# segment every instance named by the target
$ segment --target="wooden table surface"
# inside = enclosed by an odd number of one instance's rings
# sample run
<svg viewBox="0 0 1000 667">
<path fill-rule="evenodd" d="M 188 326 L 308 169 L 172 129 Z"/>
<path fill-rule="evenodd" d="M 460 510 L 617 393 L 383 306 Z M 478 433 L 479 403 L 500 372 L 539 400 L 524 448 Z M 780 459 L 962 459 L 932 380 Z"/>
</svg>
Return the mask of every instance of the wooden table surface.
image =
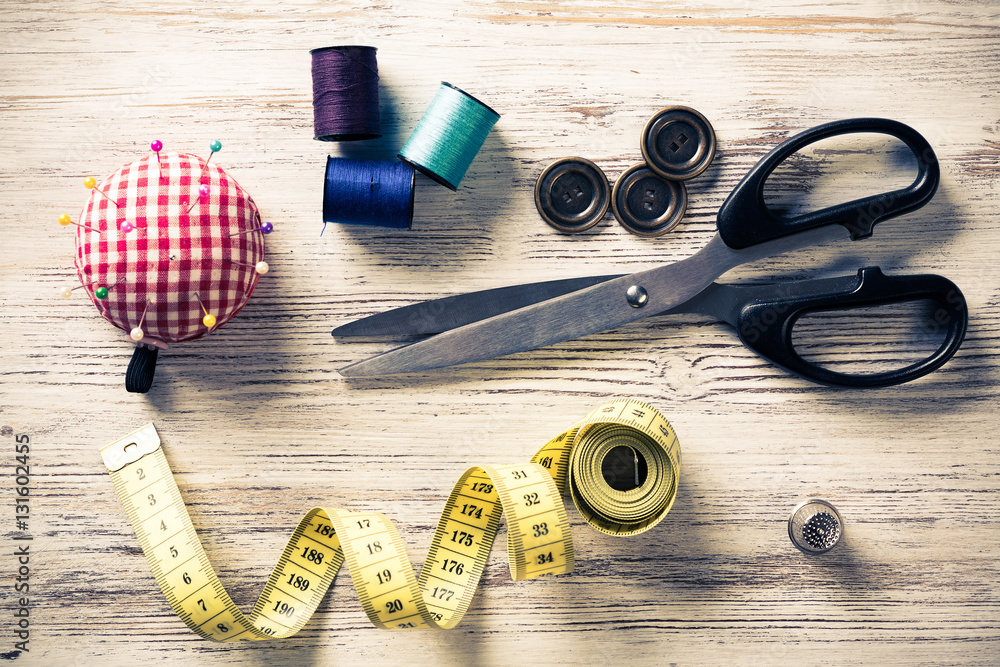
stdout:
<svg viewBox="0 0 1000 667">
<path fill-rule="evenodd" d="M 4 500 L 0 656 L 34 664 L 232 663 L 237 664 L 684 664 L 759 663 L 1000 664 L 998 357 L 1000 250 L 1000 11 L 993 0 L 801 3 L 724 0 L 715 3 L 490 1 L 219 3 L 9 0 L 0 7 L 0 187 L 3 191 L 0 301 Z M 726 326 L 702 316 L 656 318 L 532 352 L 440 371 L 347 382 L 335 369 L 392 347 L 392 342 L 334 340 L 332 327 L 387 308 L 443 295 L 528 281 L 637 270 L 690 256 L 711 238 L 716 210 L 744 172 L 779 140 L 824 121 L 880 115 L 909 123 L 928 138 L 940 159 L 943 182 L 930 205 L 879 226 L 871 240 L 802 251 L 735 271 L 732 280 L 796 279 L 848 274 L 871 264 L 890 272 L 940 272 L 962 287 L 971 319 L 965 345 L 942 370 L 903 386 L 872 390 L 828 389 L 787 375 L 748 352 Z M 601 402 L 620 395 L 643 399 L 664 412 L 679 434 L 684 457 L 677 503 L 663 524 L 640 536 L 621 540 L 595 533 L 569 508 L 578 558 L 573 575 L 512 583 L 501 543 L 494 551 L 468 617 L 453 631 L 386 632 L 370 626 L 344 570 L 314 618 L 290 641 L 237 646 L 210 644 L 191 633 L 169 608 L 148 570 L 97 449 L 152 420 L 205 547 L 236 603 L 249 610 L 300 514 L 316 504 L 384 512 L 397 523 L 415 564 L 422 562 L 451 484 L 470 464 L 525 462 L 541 444 Z M 73 283 L 73 233 L 55 223 L 62 211 L 75 215 L 85 201 L 84 175 L 104 176 L 145 153 L 155 137 L 169 149 L 205 154 L 213 138 L 225 145 L 215 159 L 248 190 L 276 230 L 267 240 L 269 272 L 242 313 L 216 335 L 163 352 L 152 392 L 128 395 L 122 383 L 131 348 L 82 295 L 62 301 L 58 288 Z M 711 169 L 689 184 L 690 207 L 679 229 L 657 240 L 632 237 L 609 216 L 586 235 L 564 236 L 544 224 L 533 207 L 532 185 L 545 164 L 571 154 L 594 159 L 612 179 L 641 158 L 637 138 L 648 116 L 668 103 L 694 106 L 714 123 L 720 147 Z M 408 231 L 330 225 L 321 238 L 322 169 L 327 155 L 391 159 L 443 79 L 471 91 L 503 115 L 456 194 L 418 175 L 413 227 Z M 309 48 L 352 43 L 378 46 L 383 139 L 346 145 L 313 141 Z M 886 178 L 885 153 L 850 153 L 838 167 L 838 146 L 803 157 L 783 178 L 786 196 L 850 198 Z M 846 539 L 829 555 L 808 558 L 794 549 L 784 527 L 790 508 L 812 494 L 835 502 L 845 519 Z M 30 653 L 15 655 L 15 540 L 30 534 Z M 15 527 L 15 435 L 30 436 L 32 510 L 26 532 Z M 878 327 L 871 317 L 836 334 L 863 337 Z M 808 190 L 803 179 L 816 171 L 822 187 Z"/>
</svg>

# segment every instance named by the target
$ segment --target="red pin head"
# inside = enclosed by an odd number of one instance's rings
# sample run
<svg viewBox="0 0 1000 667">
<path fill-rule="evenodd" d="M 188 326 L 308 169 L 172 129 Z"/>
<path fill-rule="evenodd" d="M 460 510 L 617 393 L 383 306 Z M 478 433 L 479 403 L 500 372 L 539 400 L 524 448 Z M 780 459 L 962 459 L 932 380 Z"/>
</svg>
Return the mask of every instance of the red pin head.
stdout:
<svg viewBox="0 0 1000 667">
<path fill-rule="evenodd" d="M 151 150 L 156 154 L 158 166 L 158 171 L 162 179 L 162 165 L 160 159 L 160 152 L 163 146 L 162 142 L 159 140 L 153 140 L 150 145 Z"/>
</svg>

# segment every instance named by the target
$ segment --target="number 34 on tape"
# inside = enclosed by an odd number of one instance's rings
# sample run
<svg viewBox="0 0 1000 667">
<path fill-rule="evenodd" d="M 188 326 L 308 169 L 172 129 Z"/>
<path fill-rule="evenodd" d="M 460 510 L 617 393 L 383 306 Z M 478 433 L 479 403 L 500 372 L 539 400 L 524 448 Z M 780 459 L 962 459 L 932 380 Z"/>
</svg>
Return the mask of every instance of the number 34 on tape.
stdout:
<svg viewBox="0 0 1000 667">
<path fill-rule="evenodd" d="M 197 635 L 217 641 L 278 639 L 292 636 L 304 626 L 322 600 L 341 566 L 346 562 L 362 606 L 371 622 L 381 628 L 453 628 L 468 610 L 489 555 L 502 515 L 506 515 L 510 569 L 515 580 L 572 572 L 574 558 L 570 526 L 561 496 L 570 495 L 584 519 L 597 530 L 614 535 L 633 535 L 649 529 L 663 519 L 675 498 L 680 465 L 680 446 L 668 421 L 651 406 L 633 399 L 616 399 L 600 406 L 543 447 L 528 464 L 472 467 L 461 476 L 450 494 L 420 574 L 416 576 L 396 527 L 382 514 L 317 507 L 309 511 L 298 524 L 250 614 L 243 614 L 222 586 L 195 531 L 152 423 L 100 450 L 152 573 L 174 611 Z M 634 458 L 635 466 L 624 466 L 636 477 L 628 484 L 613 484 L 614 460 L 624 451 Z"/>
</svg>

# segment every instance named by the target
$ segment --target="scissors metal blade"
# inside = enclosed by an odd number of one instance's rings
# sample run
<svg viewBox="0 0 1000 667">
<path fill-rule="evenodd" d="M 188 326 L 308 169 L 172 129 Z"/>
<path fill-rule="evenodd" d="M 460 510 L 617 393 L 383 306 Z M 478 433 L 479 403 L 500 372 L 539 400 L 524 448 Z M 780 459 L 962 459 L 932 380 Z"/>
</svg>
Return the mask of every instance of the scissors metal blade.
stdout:
<svg viewBox="0 0 1000 667">
<path fill-rule="evenodd" d="M 693 256 L 675 263 L 601 282 L 595 285 L 447 331 L 430 338 L 342 368 L 339 372 L 346 377 L 375 376 L 427 370 L 484 360 L 538 348 L 614 328 L 671 309 L 691 299 L 727 271 L 748 262 L 830 241 L 850 238 L 849 232 L 839 224 L 802 232 L 738 250 L 730 249 L 717 233 L 708 244 Z M 648 297 L 643 307 L 632 307 L 626 297 L 626 291 L 633 285 L 643 287 Z"/>
<path fill-rule="evenodd" d="M 334 329 L 332 333 L 337 337 L 364 337 L 429 335 L 436 334 L 525 307 L 529 305 L 581 290 L 592 285 L 618 278 L 625 274 L 563 279 L 484 290 L 430 300 L 386 311 L 351 322 Z M 708 315 L 732 324 L 736 317 L 734 309 L 742 302 L 735 295 L 744 293 L 748 288 L 713 283 L 687 302 L 655 315 L 694 313 Z"/>
<path fill-rule="evenodd" d="M 379 313 L 345 324 L 333 330 L 332 335 L 336 337 L 357 336 L 402 336 L 440 333 L 586 288 L 621 276 L 621 274 L 555 280 L 479 291 L 430 300 Z"/>
</svg>

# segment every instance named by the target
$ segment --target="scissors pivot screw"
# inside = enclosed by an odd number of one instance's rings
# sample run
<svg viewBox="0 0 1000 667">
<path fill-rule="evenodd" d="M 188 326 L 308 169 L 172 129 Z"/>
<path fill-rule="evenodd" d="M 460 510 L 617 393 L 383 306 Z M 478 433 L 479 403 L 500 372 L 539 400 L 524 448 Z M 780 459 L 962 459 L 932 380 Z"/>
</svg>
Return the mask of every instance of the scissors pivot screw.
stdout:
<svg viewBox="0 0 1000 667">
<path fill-rule="evenodd" d="M 626 298 L 630 306 L 637 308 L 643 307 L 648 302 L 648 293 L 642 286 L 636 285 L 631 285 L 626 292 Z"/>
</svg>

